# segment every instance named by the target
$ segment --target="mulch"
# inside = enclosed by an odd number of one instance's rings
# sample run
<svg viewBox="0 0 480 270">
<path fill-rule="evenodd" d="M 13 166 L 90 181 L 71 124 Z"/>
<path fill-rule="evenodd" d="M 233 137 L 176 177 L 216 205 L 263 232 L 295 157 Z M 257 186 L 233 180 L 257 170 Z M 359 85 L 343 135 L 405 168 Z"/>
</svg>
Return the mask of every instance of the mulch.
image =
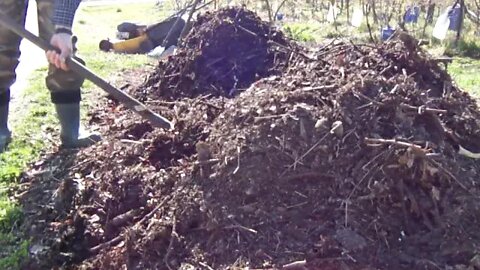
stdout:
<svg viewBox="0 0 480 270">
<path fill-rule="evenodd" d="M 336 40 L 315 48 L 306 48 L 291 41 L 246 9 L 228 8 L 201 15 L 177 54 L 159 63 L 143 82 L 134 82 L 126 89 L 153 109 L 176 122 L 175 131 L 155 129 L 109 98 L 91 116 L 91 123 L 100 127 L 105 137 L 103 142 L 78 152 L 66 168 L 64 160 L 53 154 L 63 185 L 50 208 L 39 206 L 25 227 L 38 226 L 29 234 L 47 250 L 32 258 L 32 265 L 67 265 L 71 269 L 262 269 L 479 269 L 480 217 L 478 162 L 459 153 L 461 148 L 476 153 L 480 152 L 479 111 L 475 100 L 456 86 L 449 74 L 435 63 L 410 35 L 402 32 L 383 44 L 358 44 L 345 40 Z M 37 174 L 27 174 L 22 181 L 27 183 L 50 178 L 42 169 L 53 167 L 51 162 L 43 162 L 31 167 Z M 26 207 L 32 206 L 31 197 L 25 196 Z"/>
</svg>

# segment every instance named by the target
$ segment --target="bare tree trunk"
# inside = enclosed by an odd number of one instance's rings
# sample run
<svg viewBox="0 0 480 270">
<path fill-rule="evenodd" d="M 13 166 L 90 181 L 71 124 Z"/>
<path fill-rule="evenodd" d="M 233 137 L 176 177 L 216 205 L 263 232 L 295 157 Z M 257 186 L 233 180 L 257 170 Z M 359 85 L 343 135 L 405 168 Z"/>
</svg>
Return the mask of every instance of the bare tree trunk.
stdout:
<svg viewBox="0 0 480 270">
<path fill-rule="evenodd" d="M 396 7 L 397 9 L 397 4 L 396 0 L 394 0 L 392 4 L 390 6 L 390 11 L 389 9 L 388 15 L 386 19 L 386 24 L 389 25 L 391 20 L 392 20 L 392 19 L 394 15 Z M 402 12 L 402 10 L 399 11 Z M 401 9 L 401 4 L 400 7 Z M 403 19 L 403 16 L 402 17 Z"/>
<path fill-rule="evenodd" d="M 273 14 L 272 10 L 272 6 L 270 4 L 269 0 L 264 0 L 265 3 L 267 7 L 267 10 L 270 23 L 272 23 L 274 21 L 272 15 L 273 15 L 272 12 Z"/>
<path fill-rule="evenodd" d="M 437 4 L 434 3 L 430 4 L 427 10 L 428 18 L 428 22 L 429 24 L 433 24 L 435 13 L 436 5 Z"/>
<path fill-rule="evenodd" d="M 460 0 L 460 8 L 459 23 L 456 37 L 455 42 L 455 47 L 457 47 L 460 39 L 461 39 L 461 37 L 464 21 L 465 8 L 465 4 L 464 0 Z"/>
<path fill-rule="evenodd" d="M 337 20 L 336 11 L 337 6 L 336 5 L 336 1 L 334 0 L 330 0 L 330 6 L 331 4 L 330 8 L 332 9 L 333 13 L 333 21 L 334 27 L 336 32 L 338 32 Z"/>
<path fill-rule="evenodd" d="M 369 32 L 370 39 L 372 43 L 376 43 L 376 39 L 374 37 L 372 33 L 371 25 L 370 24 L 369 18 L 370 10 L 373 8 L 369 5 L 365 8 L 364 12 L 366 20 L 367 27 Z M 363 5 L 362 5 L 362 6 L 366 7 Z"/>
<path fill-rule="evenodd" d="M 433 10 L 434 8 L 435 4 L 432 4 L 432 0 L 429 0 L 427 6 L 427 10 L 426 14 L 425 21 L 422 32 L 422 37 L 425 37 L 426 33 L 426 29 L 429 23 L 430 25 L 431 21 L 432 19 L 433 21 L 433 13 L 432 6 L 433 6 Z"/>
<path fill-rule="evenodd" d="M 480 13 L 480 1 L 475 0 L 476 10 L 477 19 L 476 22 L 477 29 L 477 33 L 480 34 L 480 17 L 479 19 Z"/>
<path fill-rule="evenodd" d="M 372 11 L 373 18 L 374 20 L 374 24 L 378 24 L 378 17 L 376 9 L 376 1 L 374 0 L 369 2 L 371 2 L 371 5 L 369 9 L 373 10 Z"/>
<path fill-rule="evenodd" d="M 346 1 L 346 7 L 347 21 L 350 22 L 350 0 L 346 0 L 345 3 Z"/>
</svg>

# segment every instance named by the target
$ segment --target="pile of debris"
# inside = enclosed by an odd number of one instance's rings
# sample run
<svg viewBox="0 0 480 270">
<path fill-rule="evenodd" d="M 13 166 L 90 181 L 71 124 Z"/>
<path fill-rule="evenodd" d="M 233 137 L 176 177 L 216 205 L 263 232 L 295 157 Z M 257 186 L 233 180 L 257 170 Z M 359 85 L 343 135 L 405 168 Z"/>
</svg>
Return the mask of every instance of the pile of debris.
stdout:
<svg viewBox="0 0 480 270">
<path fill-rule="evenodd" d="M 292 49 L 295 45 L 287 40 L 284 35 L 264 22 L 254 13 L 248 10 L 239 8 L 228 8 L 212 13 L 207 13 L 198 17 L 186 39 L 182 47 L 180 47 L 175 56 L 166 61 L 161 62 L 146 84 L 146 95 L 172 99 L 210 94 L 216 96 L 234 96 L 239 91 L 243 90 L 259 79 L 271 75 L 281 73 L 286 60 L 287 51 Z"/>
<path fill-rule="evenodd" d="M 119 269 L 125 266 L 135 269 L 235 269 L 245 267 L 264 269 L 447 269 L 471 269 L 480 266 L 480 234 L 477 229 L 480 219 L 479 186 L 479 164 L 459 153 L 477 152 L 480 133 L 480 113 L 474 100 L 455 86 L 449 75 L 427 56 L 411 36 L 401 33 L 387 43 L 376 45 L 334 42 L 312 51 L 302 48 L 282 52 L 282 72 L 256 81 L 252 76 L 240 86 L 247 88 L 234 98 L 224 98 L 235 83 L 230 79 L 214 80 L 195 67 L 223 57 L 231 59 L 237 55 L 249 55 L 252 47 L 240 48 L 236 55 L 202 49 L 200 55 L 198 44 L 220 44 L 225 32 L 211 30 L 212 25 L 233 30 L 235 23 L 225 18 L 226 14 L 252 14 L 242 9 L 226 9 L 201 17 L 181 53 L 188 54 L 160 64 L 146 84 L 140 87 L 150 105 L 176 121 L 176 131 L 155 130 L 147 123 L 133 120 L 132 114 L 111 104 L 100 109 L 95 119 L 103 124 L 107 140 L 78 154 L 76 164 L 68 174 L 79 190 L 55 228 L 60 238 L 52 245 L 57 252 L 73 255 L 66 260 L 82 269 Z M 256 34 L 255 40 L 271 31 L 255 17 L 245 27 Z M 237 34 L 251 38 L 255 36 L 238 29 Z M 245 61 L 240 70 L 247 70 L 251 62 Z M 175 63 L 185 69 L 172 69 Z M 254 71 L 259 76 L 271 75 Z"/>
</svg>

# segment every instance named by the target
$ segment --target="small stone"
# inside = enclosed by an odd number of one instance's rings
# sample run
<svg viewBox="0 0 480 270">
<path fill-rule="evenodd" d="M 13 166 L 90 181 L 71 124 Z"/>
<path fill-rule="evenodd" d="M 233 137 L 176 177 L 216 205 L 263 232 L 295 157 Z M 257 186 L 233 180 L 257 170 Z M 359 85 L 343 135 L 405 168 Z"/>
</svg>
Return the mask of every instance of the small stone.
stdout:
<svg viewBox="0 0 480 270">
<path fill-rule="evenodd" d="M 324 117 L 321 117 L 323 118 L 318 119 L 315 124 L 315 129 L 320 130 L 325 129 L 327 126 L 328 119 Z"/>
<path fill-rule="evenodd" d="M 349 251 L 354 251 L 362 249 L 366 247 L 367 243 L 364 237 L 363 237 L 357 233 L 349 229 L 343 229 L 341 230 L 337 230 L 336 235 L 335 233 L 335 238 L 343 247 Z"/>
</svg>

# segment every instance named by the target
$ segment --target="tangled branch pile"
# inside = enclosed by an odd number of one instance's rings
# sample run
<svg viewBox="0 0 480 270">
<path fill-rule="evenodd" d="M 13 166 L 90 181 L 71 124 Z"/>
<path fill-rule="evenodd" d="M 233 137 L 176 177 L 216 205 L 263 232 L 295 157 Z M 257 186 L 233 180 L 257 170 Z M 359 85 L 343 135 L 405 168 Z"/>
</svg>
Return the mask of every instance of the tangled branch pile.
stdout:
<svg viewBox="0 0 480 270">
<path fill-rule="evenodd" d="M 187 79 L 192 69 L 161 70 L 166 66 L 194 67 L 200 58 L 185 56 L 190 47 L 196 54 L 199 45 L 220 42 L 210 27 L 226 20 L 228 27 L 236 23 L 224 18 L 224 14 L 240 14 L 239 9 L 226 9 L 200 19 L 190 41 L 180 54 L 161 64 L 152 76 L 160 83 L 153 88 L 150 80 L 143 88 L 146 99 L 178 123 L 175 131 L 153 130 L 147 123 L 127 121 L 133 116 L 128 112 L 99 111 L 99 117 L 106 125 L 109 139 L 80 153 L 81 164 L 70 173 L 85 186 L 68 215 L 73 224 L 65 222 L 60 231 L 66 232 L 57 247 L 61 251 L 73 251 L 84 260 L 80 267 L 100 269 L 120 269 L 124 264 L 134 269 L 228 269 L 247 266 L 255 268 L 282 267 L 294 261 L 304 269 L 424 269 L 478 267 L 480 235 L 477 228 L 480 221 L 478 194 L 479 167 L 477 163 L 458 154 L 460 147 L 473 151 L 478 147 L 480 113 L 474 100 L 455 86 L 450 76 L 426 55 L 408 35 L 400 34 L 390 42 L 376 46 L 346 42 L 334 42 L 314 51 L 300 48 L 283 52 L 282 73 L 259 80 L 233 99 L 200 96 L 190 89 L 231 89 L 232 80 L 209 81 L 216 87 L 208 88 L 207 77 L 200 75 Z M 248 25 L 260 35 L 266 34 L 264 23 L 253 20 Z M 210 57 L 205 50 L 202 64 L 232 55 L 221 52 Z M 179 84 L 174 93 L 168 78 L 174 78 Z M 162 94 L 173 100 L 168 102 L 157 100 Z M 240 53 L 250 54 L 251 47 L 240 48 Z M 245 60 L 244 69 L 252 63 Z M 188 81 L 191 86 L 180 86 Z"/>
</svg>

